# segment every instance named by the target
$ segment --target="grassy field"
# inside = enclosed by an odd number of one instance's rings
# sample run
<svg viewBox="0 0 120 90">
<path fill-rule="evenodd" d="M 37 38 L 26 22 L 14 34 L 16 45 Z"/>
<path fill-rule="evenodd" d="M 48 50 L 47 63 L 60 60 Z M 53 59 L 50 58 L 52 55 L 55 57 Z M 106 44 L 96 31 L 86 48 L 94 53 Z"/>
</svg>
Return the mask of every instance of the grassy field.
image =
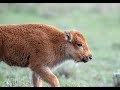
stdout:
<svg viewBox="0 0 120 90">
<path fill-rule="evenodd" d="M 88 44 L 93 54 L 93 60 L 87 63 L 76 63 L 71 60 L 65 62 L 61 65 L 54 71 L 53 71 L 58 78 L 62 87 L 101 87 L 108 86 L 112 87 L 113 85 L 113 79 L 112 77 L 114 72 L 120 69 L 120 13 L 119 9 L 114 9 L 106 12 L 102 12 L 94 10 L 84 10 L 80 8 L 79 9 L 79 4 L 75 5 L 70 5 L 66 4 L 62 5 L 52 4 L 37 4 L 30 6 L 19 6 L 18 4 L 17 8 L 14 4 L 12 5 L 7 5 L 9 6 L 1 5 L 0 6 L 4 8 L 0 10 L 0 22 L 1 24 L 22 23 L 43 23 L 53 25 L 61 29 L 61 30 L 76 29 L 81 31 L 85 36 Z M 6 64 L 2 62 L 0 64 L 0 87 L 28 87 L 28 86 L 32 87 L 31 77 L 32 73 L 29 68 L 11 67 Z M 49 85 L 45 82 L 43 80 L 43 87 L 48 87 Z"/>
</svg>

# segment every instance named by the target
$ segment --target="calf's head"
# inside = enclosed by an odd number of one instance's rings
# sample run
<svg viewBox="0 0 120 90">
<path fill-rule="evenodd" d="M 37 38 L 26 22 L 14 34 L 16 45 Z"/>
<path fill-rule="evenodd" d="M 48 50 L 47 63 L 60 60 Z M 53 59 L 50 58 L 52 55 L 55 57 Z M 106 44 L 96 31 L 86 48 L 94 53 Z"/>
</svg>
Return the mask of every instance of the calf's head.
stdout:
<svg viewBox="0 0 120 90">
<path fill-rule="evenodd" d="M 88 46 L 86 42 L 85 37 L 81 34 L 83 33 L 79 33 L 81 32 L 74 30 L 70 30 L 72 31 L 65 31 L 67 45 L 66 46 L 66 53 L 69 58 L 75 60 L 77 62 L 85 62 L 83 63 L 87 62 L 92 59 L 92 56 Z"/>
</svg>

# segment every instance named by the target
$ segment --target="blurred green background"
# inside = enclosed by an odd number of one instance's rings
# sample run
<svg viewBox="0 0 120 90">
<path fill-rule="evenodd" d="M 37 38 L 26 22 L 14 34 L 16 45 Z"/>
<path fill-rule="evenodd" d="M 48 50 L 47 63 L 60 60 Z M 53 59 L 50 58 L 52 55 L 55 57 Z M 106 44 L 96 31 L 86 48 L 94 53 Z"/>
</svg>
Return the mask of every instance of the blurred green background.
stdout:
<svg viewBox="0 0 120 90">
<path fill-rule="evenodd" d="M 0 24 L 10 24 L 31 23 L 43 23 L 52 25 L 57 27 L 64 31 L 65 30 L 71 29 L 75 29 L 79 30 L 83 33 L 86 38 L 88 44 L 93 54 L 93 60 L 87 63 L 75 63 L 71 60 L 65 62 L 61 65 L 55 70 L 53 71 L 54 73 L 58 78 L 62 87 L 95 87 L 114 86 L 113 83 L 113 72 L 117 71 L 120 67 L 120 4 L 114 3 L 1 3 L 0 6 Z M 11 67 L 6 64 L 2 61 L 0 64 L 0 87 L 28 87 L 28 86 L 32 87 L 32 73 L 29 68 Z M 47 87 L 50 85 L 43 81 L 43 87 Z"/>
</svg>

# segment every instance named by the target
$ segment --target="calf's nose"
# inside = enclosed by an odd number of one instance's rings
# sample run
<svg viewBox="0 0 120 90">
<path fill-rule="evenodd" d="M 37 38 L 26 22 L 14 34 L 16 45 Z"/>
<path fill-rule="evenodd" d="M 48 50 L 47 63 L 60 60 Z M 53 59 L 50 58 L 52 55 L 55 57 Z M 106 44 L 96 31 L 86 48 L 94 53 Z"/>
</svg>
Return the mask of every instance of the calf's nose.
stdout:
<svg viewBox="0 0 120 90">
<path fill-rule="evenodd" d="M 90 53 L 89 57 L 90 61 L 92 59 L 92 55 Z"/>
</svg>

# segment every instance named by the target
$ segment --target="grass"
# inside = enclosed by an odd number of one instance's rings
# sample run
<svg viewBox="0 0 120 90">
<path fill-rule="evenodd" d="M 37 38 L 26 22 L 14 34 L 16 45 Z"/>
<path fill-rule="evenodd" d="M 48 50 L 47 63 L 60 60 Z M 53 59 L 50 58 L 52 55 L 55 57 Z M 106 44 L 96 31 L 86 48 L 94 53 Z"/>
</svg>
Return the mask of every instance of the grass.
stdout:
<svg viewBox="0 0 120 90">
<path fill-rule="evenodd" d="M 55 75 L 57 75 L 58 78 L 62 87 L 94 87 L 113 86 L 113 80 L 112 75 L 113 77 L 113 72 L 118 70 L 119 69 L 120 69 L 120 33 L 120 25 L 119 27 L 120 21 L 120 15 L 116 9 L 112 11 L 107 12 L 107 14 L 101 13 L 102 12 L 91 11 L 87 11 L 80 9 L 76 6 L 76 7 L 66 5 L 62 6 L 54 4 L 51 5 L 47 4 L 48 5 L 43 4 L 37 9 L 34 7 L 38 7 L 37 5 L 33 7 L 32 11 L 28 10 L 29 12 L 23 10 L 23 12 L 21 7 L 17 7 L 18 12 L 16 9 L 12 7 L 7 12 L 7 10 L 0 14 L 0 23 L 2 24 L 15 23 L 44 23 L 56 26 L 57 27 L 62 29 L 60 30 L 76 29 L 81 31 L 85 36 L 88 44 L 93 54 L 93 60 L 87 63 L 74 63 L 72 60 L 64 62 L 63 64 L 54 71 Z M 25 87 L 29 86 L 32 87 L 32 81 L 31 75 L 32 77 L 32 73 L 29 68 L 11 67 L 6 64 L 2 62 L 0 64 L 0 86 L 3 87 Z M 45 82 L 43 80 L 43 87 L 48 87 L 49 85 Z"/>
</svg>

